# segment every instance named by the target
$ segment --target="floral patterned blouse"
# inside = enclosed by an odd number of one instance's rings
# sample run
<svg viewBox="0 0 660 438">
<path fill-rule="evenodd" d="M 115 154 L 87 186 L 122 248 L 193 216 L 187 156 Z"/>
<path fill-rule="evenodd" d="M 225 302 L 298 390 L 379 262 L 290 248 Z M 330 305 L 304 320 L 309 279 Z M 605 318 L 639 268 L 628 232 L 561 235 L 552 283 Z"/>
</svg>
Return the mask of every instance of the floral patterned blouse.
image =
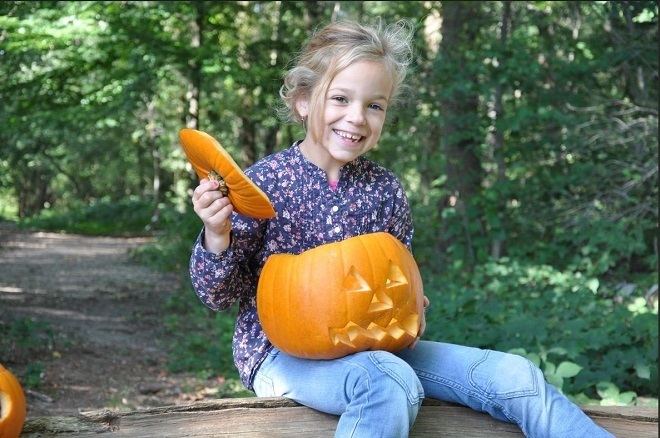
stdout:
<svg viewBox="0 0 660 438">
<path fill-rule="evenodd" d="M 232 238 L 230 248 L 219 254 L 208 252 L 203 247 L 203 229 L 194 245 L 190 261 L 190 275 L 196 294 L 205 305 L 216 311 L 226 310 L 239 300 L 237 320 L 232 344 L 234 360 L 244 385 L 251 390 L 254 374 L 272 345 L 265 336 L 258 318 L 256 306 L 256 291 L 260 272 L 269 255 L 280 253 L 297 254 L 325 243 L 335 242 L 358 235 L 382 231 L 389 232 L 410 249 L 413 232 L 412 218 L 408 199 L 400 182 L 393 172 L 364 157 L 359 157 L 342 167 L 336 188 L 331 188 L 324 171 L 306 159 L 295 142 L 292 146 L 262 159 L 246 170 L 245 174 L 267 194 L 277 214 L 275 218 L 259 220 L 232 213 Z"/>
</svg>

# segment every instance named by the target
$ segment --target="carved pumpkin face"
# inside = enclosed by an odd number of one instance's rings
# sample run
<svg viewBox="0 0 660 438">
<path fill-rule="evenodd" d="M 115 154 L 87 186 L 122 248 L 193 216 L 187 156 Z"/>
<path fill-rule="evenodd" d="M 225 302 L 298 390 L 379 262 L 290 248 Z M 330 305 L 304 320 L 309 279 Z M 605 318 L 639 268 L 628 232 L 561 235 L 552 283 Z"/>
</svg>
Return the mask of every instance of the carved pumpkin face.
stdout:
<svg viewBox="0 0 660 438">
<path fill-rule="evenodd" d="M 258 314 L 265 333 L 272 344 L 282 351 L 294 356 L 313 359 L 331 359 L 366 350 L 385 350 L 395 352 L 407 347 L 417 336 L 423 304 L 423 285 L 416 262 L 406 247 L 389 233 L 380 232 L 358 236 L 339 242 L 322 245 L 297 255 L 275 254 L 270 256 L 263 267 L 258 286 L 257 297 Z"/>
<path fill-rule="evenodd" d="M 0 438 L 15 438 L 19 437 L 21 431 L 26 417 L 26 404 L 25 397 L 17 378 L 0 364 Z"/>
</svg>

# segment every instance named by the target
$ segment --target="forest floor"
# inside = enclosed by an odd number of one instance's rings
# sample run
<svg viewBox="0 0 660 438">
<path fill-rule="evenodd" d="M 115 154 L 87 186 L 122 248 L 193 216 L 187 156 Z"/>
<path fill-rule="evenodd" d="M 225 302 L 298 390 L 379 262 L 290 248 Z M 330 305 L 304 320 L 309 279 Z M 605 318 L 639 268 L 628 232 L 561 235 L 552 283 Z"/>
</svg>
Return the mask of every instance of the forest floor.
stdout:
<svg viewBox="0 0 660 438">
<path fill-rule="evenodd" d="M 65 415 L 103 409 L 125 410 L 186 403 L 206 398 L 215 398 L 212 387 L 217 386 L 217 381 L 200 379 L 191 375 L 171 375 L 166 368 L 165 331 L 162 325 L 162 305 L 169 295 L 179 292 L 182 279 L 179 274 L 156 272 L 130 261 L 129 250 L 151 241 L 147 237 L 98 237 L 25 231 L 10 223 L 0 223 L 0 328 L 11 328 L 18 320 L 25 331 L 32 333 L 29 338 L 42 341 L 32 346 L 13 345 L 0 350 L 0 363 L 24 382 L 37 362 L 41 369 L 35 385 L 24 385 L 28 407 L 28 418 Z M 44 331 L 50 333 L 44 343 Z"/>
</svg>

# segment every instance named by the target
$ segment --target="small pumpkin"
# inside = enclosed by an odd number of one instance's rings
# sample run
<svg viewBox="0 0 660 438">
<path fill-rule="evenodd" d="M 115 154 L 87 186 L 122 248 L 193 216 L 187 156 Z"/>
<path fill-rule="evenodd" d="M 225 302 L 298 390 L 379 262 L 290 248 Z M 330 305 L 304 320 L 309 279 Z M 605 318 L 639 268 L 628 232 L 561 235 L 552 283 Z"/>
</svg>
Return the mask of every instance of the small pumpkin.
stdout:
<svg viewBox="0 0 660 438">
<path fill-rule="evenodd" d="M 218 141 L 208 134 L 202 131 L 187 128 L 179 131 L 179 135 L 184 151 L 197 174 L 200 179 L 207 178 L 221 178 L 221 187 L 226 186 L 227 194 L 236 212 L 249 217 L 260 219 L 275 217 L 275 212 L 267 195 L 252 181 L 248 178 L 226 150 L 222 146 Z"/>
<path fill-rule="evenodd" d="M 0 438 L 15 438 L 19 437 L 25 421 L 26 415 L 26 400 L 20 384 L 14 375 L 0 364 Z"/>
<path fill-rule="evenodd" d="M 257 290 L 257 306 L 259 319 L 270 342 L 280 350 L 297 357 L 313 359 L 333 359 L 360 351 L 373 350 L 399 351 L 413 342 L 418 333 L 424 298 L 421 276 L 413 256 L 401 242 L 389 233 L 378 232 L 353 237 L 342 241 L 322 245 L 299 254 L 272 254 L 267 260 L 261 272 Z"/>
</svg>

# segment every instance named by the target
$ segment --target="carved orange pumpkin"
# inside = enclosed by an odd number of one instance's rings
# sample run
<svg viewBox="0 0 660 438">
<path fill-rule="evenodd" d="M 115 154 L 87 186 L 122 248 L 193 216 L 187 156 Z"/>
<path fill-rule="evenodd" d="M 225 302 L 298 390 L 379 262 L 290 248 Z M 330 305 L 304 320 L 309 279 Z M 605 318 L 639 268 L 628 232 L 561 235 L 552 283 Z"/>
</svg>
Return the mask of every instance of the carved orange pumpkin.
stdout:
<svg viewBox="0 0 660 438">
<path fill-rule="evenodd" d="M 214 171 L 221 176 L 228 189 L 228 195 L 236 212 L 246 216 L 261 219 L 275 217 L 275 212 L 266 194 L 244 174 L 242 170 L 218 141 L 205 132 L 187 128 L 179 131 L 179 136 L 185 153 L 200 179 L 206 178 Z"/>
<path fill-rule="evenodd" d="M 15 438 L 19 437 L 21 431 L 26 417 L 26 404 L 25 397 L 19 382 L 14 375 L 0 364 L 0 438 Z"/>
<path fill-rule="evenodd" d="M 417 337 L 423 305 L 423 285 L 416 262 L 406 247 L 389 233 L 379 232 L 353 237 L 340 242 L 325 244 L 297 255 L 287 254 L 273 254 L 267 259 L 260 276 L 257 293 L 258 314 L 265 333 L 272 344 L 282 351 L 294 356 L 313 359 L 331 359 L 366 350 L 384 350 L 395 352 L 408 346 Z"/>
</svg>

